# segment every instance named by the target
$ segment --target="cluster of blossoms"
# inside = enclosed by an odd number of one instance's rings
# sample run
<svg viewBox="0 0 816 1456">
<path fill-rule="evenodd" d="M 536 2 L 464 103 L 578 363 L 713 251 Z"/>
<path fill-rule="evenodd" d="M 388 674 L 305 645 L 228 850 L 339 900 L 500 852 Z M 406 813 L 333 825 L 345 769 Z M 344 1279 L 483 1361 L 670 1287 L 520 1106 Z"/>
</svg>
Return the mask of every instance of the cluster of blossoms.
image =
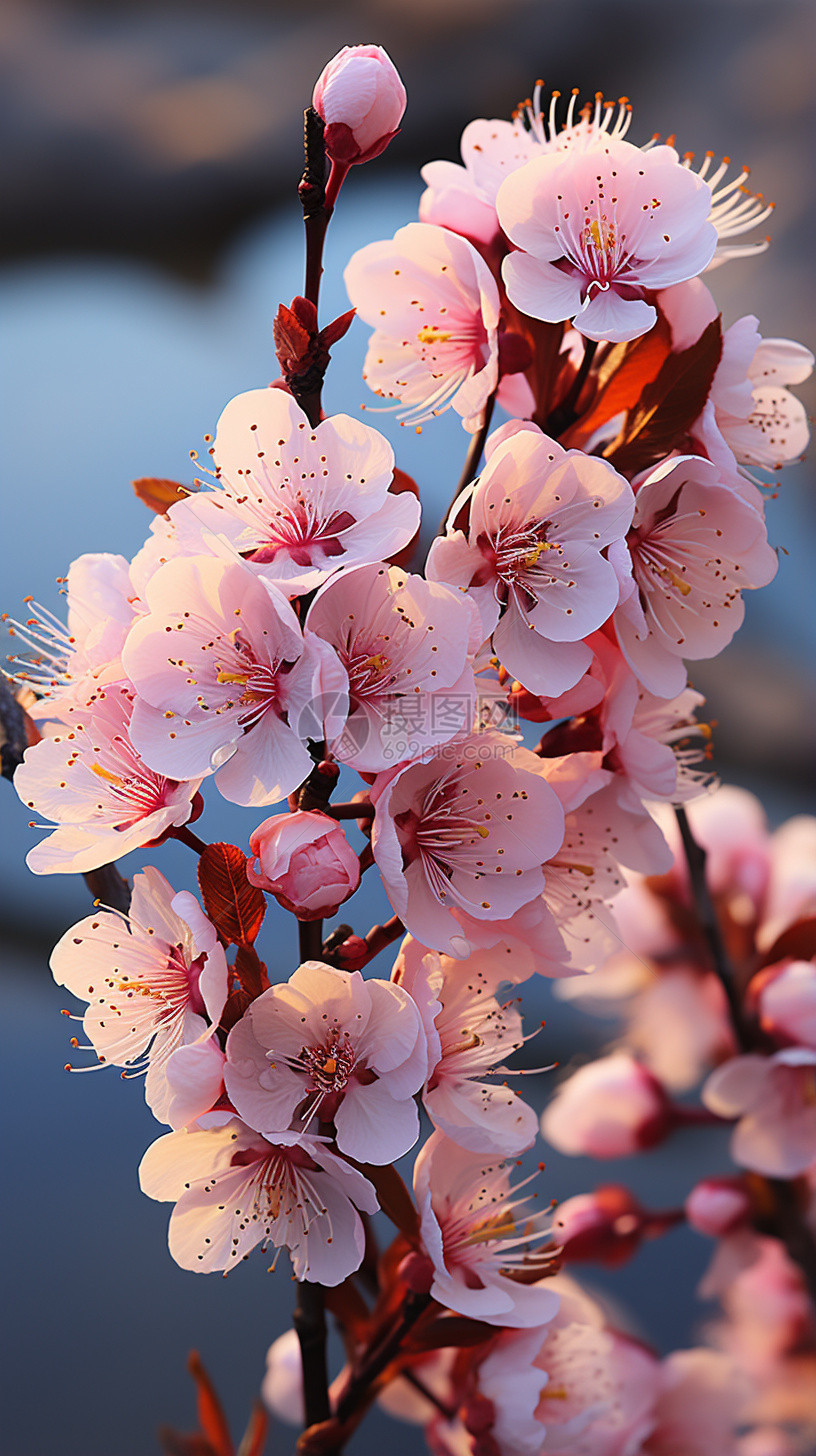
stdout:
<svg viewBox="0 0 816 1456">
<path fill-rule="evenodd" d="M 702 273 L 764 243 L 732 243 L 767 214 L 739 175 L 628 140 L 629 108 L 601 104 L 543 114 L 540 93 L 514 120 L 471 122 L 462 139 L 463 164 L 429 163 L 419 219 L 352 257 L 345 274 L 351 305 L 373 327 L 364 376 L 407 420 L 422 422 L 451 407 L 471 438 L 462 481 L 421 571 L 415 557 L 422 508 L 383 434 L 343 414 L 324 414 L 319 403 L 329 353 L 351 316 L 317 330 L 321 239 L 349 166 L 375 157 L 397 131 L 406 99 L 392 64 L 377 47 L 347 49 L 319 79 L 307 121 L 307 296 L 281 308 L 274 327 L 282 378 L 230 400 L 207 442 L 209 465 L 192 487 L 139 484 L 156 513 L 150 536 L 133 559 L 89 554 L 72 563 L 66 581 L 68 626 L 35 609 L 15 630 L 37 653 L 22 660 L 31 743 L 13 781 L 22 801 L 51 826 L 27 858 L 34 872 L 92 874 L 132 851 L 179 838 L 198 854 L 201 903 L 150 866 L 134 876 L 129 909 L 99 906 L 56 946 L 55 979 L 86 1003 L 84 1032 L 99 1061 L 146 1074 L 146 1100 L 167 1131 L 144 1154 L 140 1185 L 150 1197 L 171 1202 L 170 1253 L 184 1269 L 225 1272 L 259 1246 L 287 1252 L 305 1286 L 332 1287 L 350 1363 L 321 1414 L 305 1378 L 306 1420 L 332 1420 L 337 1451 L 381 1386 L 395 1410 L 421 1422 L 437 1456 L 759 1456 L 788 1451 L 765 1367 L 784 1364 L 793 1314 L 779 1314 L 782 1348 L 743 1390 L 740 1340 L 751 1343 L 744 1281 L 764 1279 L 796 1313 L 810 1371 L 816 1350 L 803 1276 L 790 1258 L 799 1185 L 816 1182 L 816 832 L 808 820 L 769 837 L 756 809 L 710 788 L 710 733 L 685 663 L 719 654 L 737 632 L 745 591 L 768 584 L 778 567 L 768 538 L 762 473 L 801 455 L 808 436 L 803 409 L 788 387 L 808 376 L 809 351 L 787 340 L 763 339 L 750 315 L 725 330 Z M 536 974 L 559 979 L 565 994 L 626 999 L 627 1036 L 561 1085 L 544 1114 L 543 1137 L 564 1151 L 608 1157 L 655 1145 L 676 1127 L 702 1118 L 731 1121 L 738 1176 L 697 1185 L 683 1210 L 648 1214 L 621 1188 L 579 1197 L 552 1212 L 538 1171 L 515 1173 L 540 1124 L 506 1063 L 526 1040 L 517 1001 L 503 992 Z M 726 1310 L 710 1347 L 662 1359 L 613 1324 L 560 1265 L 582 1258 L 618 1259 L 682 1218 L 723 1241 L 713 1282 Z M 734 971 L 727 998 L 669 806 L 694 800 L 690 822 L 708 852 L 709 892 Z M 299 919 L 301 962 L 290 974 L 261 960 L 255 945 L 270 897 Z M 204 789 L 255 812 L 244 850 L 197 837 Z M 363 936 L 344 924 L 323 932 L 373 870 L 395 913 Z M 275 1409 L 298 1409 L 290 1341 L 272 1349 L 267 1396 Z M 399 1231 L 375 1269 L 369 1220 L 382 1207 Z M 385 947 L 401 942 L 390 977 L 361 974 Z M 706 1075 L 701 1112 L 671 1100 Z M 414 1160 L 413 1200 L 394 1162 L 421 1145 Z M 332 801 L 342 771 L 354 784 L 347 802 Z M 509 417 L 489 434 L 495 402 Z"/>
</svg>

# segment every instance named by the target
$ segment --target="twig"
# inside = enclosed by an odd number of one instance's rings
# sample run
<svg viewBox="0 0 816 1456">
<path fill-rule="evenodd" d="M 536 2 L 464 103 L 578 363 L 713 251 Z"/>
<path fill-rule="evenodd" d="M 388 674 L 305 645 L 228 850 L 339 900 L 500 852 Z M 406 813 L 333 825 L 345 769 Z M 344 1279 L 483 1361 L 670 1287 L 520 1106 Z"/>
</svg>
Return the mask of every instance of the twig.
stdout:
<svg viewBox="0 0 816 1456">
<path fill-rule="evenodd" d="M 328 805 L 325 812 L 333 818 L 337 820 L 373 819 L 375 814 L 375 806 L 369 801 L 365 800 L 361 802 L 350 802 Z"/>
<path fill-rule="evenodd" d="M 127 915 L 130 907 L 131 893 L 130 887 L 114 863 L 108 863 L 96 869 L 84 873 L 83 878 L 93 898 L 104 905 Z"/>
<path fill-rule="evenodd" d="M 742 1006 L 724 944 L 718 919 L 706 878 L 706 852 L 694 837 L 684 808 L 676 806 L 675 813 L 681 836 L 690 879 L 693 898 L 698 920 L 707 944 L 713 968 L 725 992 L 732 1021 L 741 1045 L 746 1037 Z"/>
<path fill-rule="evenodd" d="M 337 1404 L 336 1417 L 341 1424 L 349 1419 L 360 1407 L 369 1404 L 375 1393 L 373 1387 L 376 1380 L 396 1356 L 406 1335 L 432 1302 L 429 1294 L 408 1293 L 394 1324 L 368 1352 L 350 1378 L 346 1387 Z"/>
<path fill-rule="evenodd" d="M 496 391 L 486 401 L 482 422 L 478 431 L 472 436 L 460 479 L 450 503 L 437 531 L 437 536 L 444 533 L 451 509 L 464 489 L 476 476 L 483 452 L 495 405 Z"/>
<path fill-rule="evenodd" d="M 328 1391 L 328 1372 L 326 1354 L 326 1326 L 324 1306 L 324 1292 L 322 1286 L 302 1280 L 298 1286 L 298 1298 L 293 1317 L 293 1324 L 299 1340 L 302 1366 L 305 1428 L 328 1420 L 331 1414 Z"/>
<path fill-rule="evenodd" d="M 202 839 L 189 829 L 187 825 L 175 827 L 171 836 L 185 844 L 200 856 L 208 847 Z"/>
<path fill-rule="evenodd" d="M 598 345 L 596 341 L 585 339 L 583 356 L 575 378 L 565 398 L 548 417 L 545 428 L 545 432 L 556 438 L 574 423 L 578 417 L 576 407 L 594 359 Z"/>
</svg>

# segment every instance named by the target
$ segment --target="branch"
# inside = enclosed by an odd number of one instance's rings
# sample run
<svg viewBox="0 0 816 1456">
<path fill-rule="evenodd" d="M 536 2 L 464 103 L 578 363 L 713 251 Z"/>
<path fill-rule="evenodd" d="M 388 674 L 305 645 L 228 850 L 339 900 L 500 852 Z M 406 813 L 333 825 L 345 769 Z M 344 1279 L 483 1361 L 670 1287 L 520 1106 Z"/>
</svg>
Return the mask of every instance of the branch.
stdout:
<svg viewBox="0 0 816 1456">
<path fill-rule="evenodd" d="M 490 426 L 495 405 L 496 391 L 486 401 L 482 422 L 478 431 L 472 437 L 461 475 L 450 504 L 438 528 L 437 535 L 442 535 L 445 531 L 447 522 L 451 509 L 466 486 L 476 477 Z"/>
<path fill-rule="evenodd" d="M 298 1297 L 292 1320 L 300 1345 L 303 1379 L 305 1428 L 327 1421 L 331 1415 L 328 1391 L 328 1373 L 326 1355 L 326 1327 L 324 1307 L 324 1292 L 322 1286 L 302 1280 L 298 1286 Z"/>
</svg>

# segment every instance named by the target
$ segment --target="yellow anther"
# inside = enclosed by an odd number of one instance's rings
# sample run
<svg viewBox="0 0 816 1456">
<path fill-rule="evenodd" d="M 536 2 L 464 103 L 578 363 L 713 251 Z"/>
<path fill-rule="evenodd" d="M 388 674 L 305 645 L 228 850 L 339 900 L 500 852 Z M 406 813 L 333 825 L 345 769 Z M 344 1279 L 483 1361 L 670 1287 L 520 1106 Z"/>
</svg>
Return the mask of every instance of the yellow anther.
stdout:
<svg viewBox="0 0 816 1456">
<path fill-rule="evenodd" d="M 420 343 L 430 345 L 449 342 L 452 337 L 452 333 L 441 331 L 437 325 L 426 325 L 418 331 L 417 338 Z"/>
<path fill-rule="evenodd" d="M 105 769 L 100 764 L 91 764 L 92 771 L 99 777 L 121 789 L 126 787 L 125 780 L 111 772 Z"/>
<path fill-rule="evenodd" d="M 249 674 L 238 674 L 220 670 L 217 675 L 216 681 L 220 684 L 233 683 L 235 684 L 246 685 Z"/>
<path fill-rule="evenodd" d="M 533 568 L 537 563 L 539 556 L 544 552 L 554 548 L 554 543 L 543 541 L 538 543 L 523 559 L 523 565 L 527 568 Z"/>
</svg>

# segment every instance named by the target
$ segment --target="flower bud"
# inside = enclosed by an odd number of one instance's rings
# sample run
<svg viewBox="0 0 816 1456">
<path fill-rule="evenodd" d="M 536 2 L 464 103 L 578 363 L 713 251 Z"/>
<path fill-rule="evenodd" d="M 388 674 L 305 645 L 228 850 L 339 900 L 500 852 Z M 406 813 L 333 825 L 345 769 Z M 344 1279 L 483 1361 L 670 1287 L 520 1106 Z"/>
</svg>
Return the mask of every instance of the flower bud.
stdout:
<svg viewBox="0 0 816 1456">
<path fill-rule="evenodd" d="M 562 1153 L 603 1158 L 627 1156 L 661 1141 L 676 1124 L 673 1108 L 658 1080 L 626 1052 L 621 1051 L 589 1063 L 582 1067 L 563 1084 L 542 1117 L 542 1131 L 546 1139 Z"/>
<path fill-rule="evenodd" d="M 334 161 L 346 166 L 371 160 L 384 150 L 397 131 L 408 99 L 400 76 L 384 49 L 374 45 L 361 45 L 343 48 L 325 67 L 314 88 L 313 105 L 325 124 L 324 141 L 327 155 Z"/>
<path fill-rule="evenodd" d="M 250 837 L 250 858 L 247 865 L 247 877 L 252 884 L 275 895 L 279 903 L 303 921 L 330 916 L 357 889 L 360 879 L 359 862 L 340 825 L 322 813 L 297 811 L 272 816 L 259 825 Z"/>
<path fill-rule="evenodd" d="M 612 1267 L 625 1262 L 639 1247 L 647 1222 L 642 1207 L 626 1188 L 616 1185 L 606 1185 L 591 1193 L 572 1197 L 559 1206 L 554 1217 L 553 1233 L 566 1261 L 597 1261 Z"/>
<path fill-rule="evenodd" d="M 747 1221 L 751 1212 L 751 1200 L 740 1178 L 709 1178 L 701 1181 L 692 1190 L 685 1201 L 685 1210 L 688 1221 L 696 1230 L 711 1237 L 719 1238 L 728 1235 Z"/>
</svg>

